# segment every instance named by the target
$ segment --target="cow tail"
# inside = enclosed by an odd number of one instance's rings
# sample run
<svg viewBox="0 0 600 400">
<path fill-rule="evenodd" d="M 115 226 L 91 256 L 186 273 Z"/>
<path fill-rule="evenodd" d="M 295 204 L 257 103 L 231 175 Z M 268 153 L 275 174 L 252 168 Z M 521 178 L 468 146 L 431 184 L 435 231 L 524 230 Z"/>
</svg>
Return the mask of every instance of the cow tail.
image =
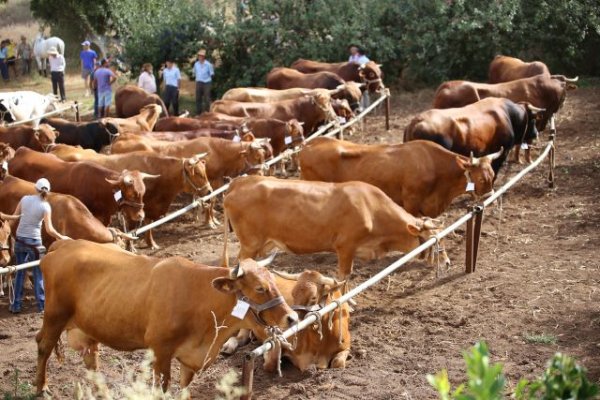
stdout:
<svg viewBox="0 0 600 400">
<path fill-rule="evenodd" d="M 228 244 L 229 224 L 229 220 L 227 211 L 225 207 L 224 208 L 223 212 L 224 216 L 224 221 L 223 225 L 224 231 L 224 246 L 221 264 L 222 267 L 229 267 Z"/>
<path fill-rule="evenodd" d="M 61 338 L 59 336 L 59 338 L 54 348 L 54 351 L 57 358 L 58 362 L 62 364 L 64 360 L 64 346 Z"/>
</svg>

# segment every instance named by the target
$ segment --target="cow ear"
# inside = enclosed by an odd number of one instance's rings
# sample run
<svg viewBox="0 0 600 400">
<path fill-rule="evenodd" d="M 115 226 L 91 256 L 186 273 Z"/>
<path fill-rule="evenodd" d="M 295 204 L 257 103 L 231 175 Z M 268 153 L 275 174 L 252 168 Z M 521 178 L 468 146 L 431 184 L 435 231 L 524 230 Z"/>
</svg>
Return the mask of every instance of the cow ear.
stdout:
<svg viewBox="0 0 600 400">
<path fill-rule="evenodd" d="M 421 231 L 417 226 L 411 223 L 408 223 L 407 226 L 408 233 L 412 235 L 413 236 L 419 236 L 419 235 Z"/>
<path fill-rule="evenodd" d="M 459 156 L 456 156 L 456 162 L 460 169 L 461 168 L 463 170 L 468 170 L 471 166 L 470 162 L 467 160 L 465 160 Z"/>
<path fill-rule="evenodd" d="M 255 140 L 255 136 L 250 132 L 243 135 L 245 136 L 242 137 L 242 141 L 247 142 L 251 142 Z"/>
<path fill-rule="evenodd" d="M 216 289 L 224 293 L 232 293 L 237 290 L 236 289 L 235 284 L 235 280 L 225 277 L 220 277 L 222 278 L 217 278 L 212 281 L 212 286 Z"/>
</svg>

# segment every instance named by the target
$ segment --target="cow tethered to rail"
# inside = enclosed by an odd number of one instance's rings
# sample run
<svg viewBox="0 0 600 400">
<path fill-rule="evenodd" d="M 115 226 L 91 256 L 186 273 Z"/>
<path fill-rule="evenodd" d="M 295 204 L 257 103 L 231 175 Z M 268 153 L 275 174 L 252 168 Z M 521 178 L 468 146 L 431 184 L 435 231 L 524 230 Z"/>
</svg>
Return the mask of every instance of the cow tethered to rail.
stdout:
<svg viewBox="0 0 600 400">
<path fill-rule="evenodd" d="M 432 237 L 366 281 L 360 284 L 319 310 L 308 314 L 302 321 L 280 334 L 267 339 L 263 344 L 245 355 L 242 368 L 242 382 L 247 391 L 240 399 L 247 400 L 252 399 L 252 394 L 255 359 L 270 350 L 276 348 L 278 342 L 285 344 L 288 338 L 312 326 L 319 321 L 326 315 L 336 310 L 359 294 L 393 273 L 428 249 L 439 244 L 440 240 L 447 236 L 462 225 L 467 223 L 466 240 L 466 249 L 465 272 L 470 274 L 475 271 L 484 210 L 493 203 L 531 171 L 536 168 L 548 157 L 549 163 L 548 183 L 550 188 L 554 188 L 555 142 L 556 132 L 554 117 L 550 121 L 551 128 L 548 142 L 541 154 L 536 160 L 513 177 L 491 196 L 482 203 L 470 207 L 466 214 L 444 229 L 438 234 Z"/>
</svg>

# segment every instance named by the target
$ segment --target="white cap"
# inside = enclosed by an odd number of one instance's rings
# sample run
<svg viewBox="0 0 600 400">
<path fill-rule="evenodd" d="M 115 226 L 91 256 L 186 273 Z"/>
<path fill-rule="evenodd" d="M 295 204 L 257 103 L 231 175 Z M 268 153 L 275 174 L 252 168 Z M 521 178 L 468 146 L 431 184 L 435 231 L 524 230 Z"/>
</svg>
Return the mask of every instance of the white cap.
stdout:
<svg viewBox="0 0 600 400">
<path fill-rule="evenodd" d="M 40 178 L 35 184 L 36 189 L 41 192 L 42 191 L 50 191 L 50 185 L 49 181 L 45 178 Z"/>
<path fill-rule="evenodd" d="M 85 41 L 81 43 L 81 45 L 86 46 L 90 46 L 91 42 L 90 44 L 90 41 L 86 40 Z"/>
</svg>

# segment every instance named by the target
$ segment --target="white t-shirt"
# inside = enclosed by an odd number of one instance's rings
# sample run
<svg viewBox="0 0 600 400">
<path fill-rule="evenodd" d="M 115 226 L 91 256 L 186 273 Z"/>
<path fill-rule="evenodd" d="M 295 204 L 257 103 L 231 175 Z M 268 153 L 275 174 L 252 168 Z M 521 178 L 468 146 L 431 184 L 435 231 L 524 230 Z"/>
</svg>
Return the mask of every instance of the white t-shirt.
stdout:
<svg viewBox="0 0 600 400">
<path fill-rule="evenodd" d="M 55 57 L 50 56 L 49 59 L 49 63 L 51 72 L 64 72 L 65 68 L 65 58 L 61 55 L 60 54 Z"/>
<path fill-rule="evenodd" d="M 51 207 L 49 203 L 41 198 L 40 195 L 29 195 L 23 197 L 21 201 L 21 218 L 16 232 L 16 236 L 34 239 L 41 239 L 41 228 L 44 216 L 51 211 Z"/>
<path fill-rule="evenodd" d="M 138 87 L 142 88 L 144 90 L 149 93 L 156 93 L 157 88 L 156 85 L 156 81 L 153 75 L 149 74 L 149 73 L 145 71 L 140 74 L 138 81 Z"/>
</svg>

